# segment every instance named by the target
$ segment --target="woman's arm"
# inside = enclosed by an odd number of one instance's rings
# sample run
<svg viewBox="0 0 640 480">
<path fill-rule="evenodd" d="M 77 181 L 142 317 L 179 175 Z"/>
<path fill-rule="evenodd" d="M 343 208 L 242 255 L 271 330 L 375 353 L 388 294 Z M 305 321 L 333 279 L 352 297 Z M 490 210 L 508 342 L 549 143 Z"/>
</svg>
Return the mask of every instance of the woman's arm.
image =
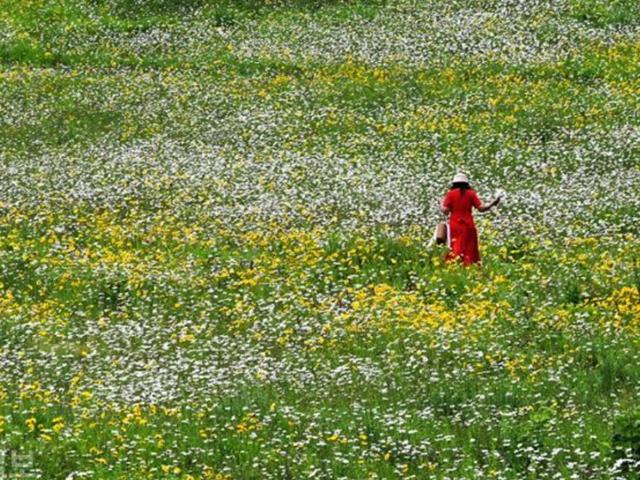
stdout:
<svg viewBox="0 0 640 480">
<path fill-rule="evenodd" d="M 448 215 L 450 212 L 450 208 L 449 204 L 448 195 L 445 195 L 445 196 L 440 204 L 440 210 L 444 215 Z"/>
<path fill-rule="evenodd" d="M 490 204 L 486 204 L 482 203 L 477 207 L 480 212 L 484 212 L 489 210 L 500 203 L 501 197 L 497 196 Z"/>
</svg>

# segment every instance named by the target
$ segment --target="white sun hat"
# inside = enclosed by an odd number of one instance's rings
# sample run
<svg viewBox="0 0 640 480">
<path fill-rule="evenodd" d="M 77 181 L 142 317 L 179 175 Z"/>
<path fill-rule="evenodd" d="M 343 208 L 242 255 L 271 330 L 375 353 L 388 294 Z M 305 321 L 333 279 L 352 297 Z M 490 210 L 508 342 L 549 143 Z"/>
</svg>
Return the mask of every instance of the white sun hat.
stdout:
<svg viewBox="0 0 640 480">
<path fill-rule="evenodd" d="M 466 174 L 461 172 L 457 172 L 454 176 L 452 182 L 452 183 L 456 183 L 460 182 L 469 183 L 468 180 L 468 178 Z"/>
</svg>

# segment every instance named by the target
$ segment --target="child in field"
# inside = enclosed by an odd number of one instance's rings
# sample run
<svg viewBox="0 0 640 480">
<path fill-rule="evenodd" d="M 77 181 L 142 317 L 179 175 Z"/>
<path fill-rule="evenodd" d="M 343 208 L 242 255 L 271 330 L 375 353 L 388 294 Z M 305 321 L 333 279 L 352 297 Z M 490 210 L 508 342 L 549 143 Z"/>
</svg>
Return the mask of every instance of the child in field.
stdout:
<svg viewBox="0 0 640 480">
<path fill-rule="evenodd" d="M 475 191 L 470 187 L 467 175 L 459 172 L 454 176 L 451 188 L 442 201 L 441 210 L 445 215 L 450 215 L 449 223 L 450 249 L 445 260 L 452 260 L 461 259 L 465 266 L 475 263 L 480 261 L 477 232 L 474 222 L 472 212 L 473 207 L 482 212 L 489 210 L 500 203 L 500 195 L 487 205 L 481 202 Z"/>
</svg>

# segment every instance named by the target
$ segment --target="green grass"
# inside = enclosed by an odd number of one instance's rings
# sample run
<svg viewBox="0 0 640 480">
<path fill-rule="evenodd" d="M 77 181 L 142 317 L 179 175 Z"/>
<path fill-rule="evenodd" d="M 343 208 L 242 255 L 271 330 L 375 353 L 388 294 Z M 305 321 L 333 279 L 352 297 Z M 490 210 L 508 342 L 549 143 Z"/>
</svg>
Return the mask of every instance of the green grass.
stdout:
<svg viewBox="0 0 640 480">
<path fill-rule="evenodd" d="M 637 147 L 640 42 L 634 33 L 640 9 L 635 1 L 532 2 L 530 17 L 504 2 L 480 0 L 464 2 L 153 0 L 0 0 L 0 160 L 4 185 L 0 202 L 0 448 L 31 453 L 42 478 L 148 479 L 383 478 L 610 478 L 617 460 L 640 460 L 638 429 L 640 286 L 634 177 L 640 165 Z M 431 207 L 458 166 L 469 167 L 483 194 L 501 185 L 509 192 L 503 210 L 478 218 L 484 265 L 468 269 L 443 263 L 444 249 L 427 247 L 435 219 Z M 632 466 L 619 466 L 618 478 L 639 478 Z M 495 51 L 473 50 L 487 40 Z M 624 187 L 613 193 L 606 178 Z"/>
</svg>

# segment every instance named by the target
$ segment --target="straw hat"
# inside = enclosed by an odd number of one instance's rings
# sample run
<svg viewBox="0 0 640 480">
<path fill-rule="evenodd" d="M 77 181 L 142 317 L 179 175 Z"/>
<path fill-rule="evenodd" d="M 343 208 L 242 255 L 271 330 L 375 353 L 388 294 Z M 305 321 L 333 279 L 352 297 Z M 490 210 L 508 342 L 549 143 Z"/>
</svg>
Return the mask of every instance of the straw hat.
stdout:
<svg viewBox="0 0 640 480">
<path fill-rule="evenodd" d="M 454 176 L 452 182 L 453 183 L 459 183 L 457 182 L 464 183 L 469 183 L 468 178 L 466 174 L 461 172 L 457 172 Z"/>
</svg>

